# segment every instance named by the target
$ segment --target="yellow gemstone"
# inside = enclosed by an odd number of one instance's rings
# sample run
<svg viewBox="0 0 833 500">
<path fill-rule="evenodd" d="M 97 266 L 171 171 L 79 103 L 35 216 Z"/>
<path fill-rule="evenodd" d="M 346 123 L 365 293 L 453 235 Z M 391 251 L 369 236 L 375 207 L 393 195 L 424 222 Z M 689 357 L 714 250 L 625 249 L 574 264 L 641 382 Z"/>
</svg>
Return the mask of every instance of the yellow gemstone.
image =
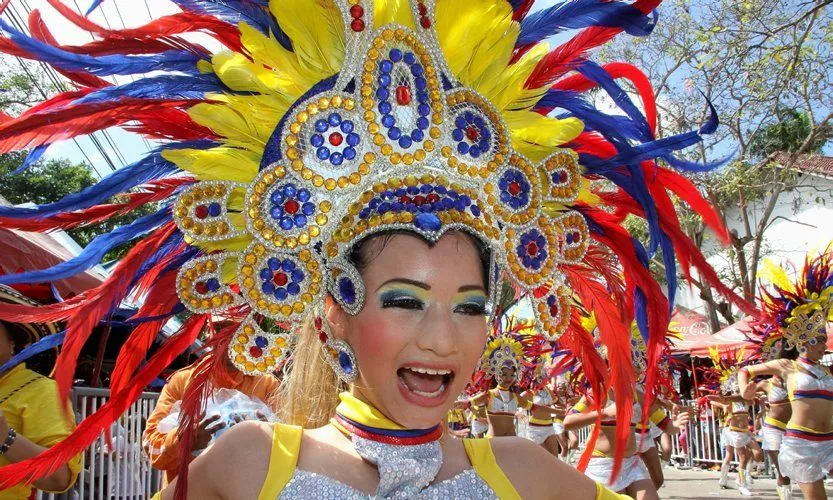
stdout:
<svg viewBox="0 0 833 500">
<path fill-rule="evenodd" d="M 361 180 L 361 176 L 358 172 L 353 172 L 348 176 L 349 182 L 355 185 L 359 183 Z"/>
<path fill-rule="evenodd" d="M 286 304 L 282 306 L 281 307 L 281 314 L 285 316 L 290 316 L 292 313 L 292 308 L 290 305 Z"/>
<path fill-rule="evenodd" d="M 361 93 L 362 97 L 369 97 L 372 93 L 372 88 L 368 85 L 366 85 L 361 88 Z"/>
<path fill-rule="evenodd" d="M 290 125 L 290 132 L 293 134 L 298 134 L 301 130 L 301 126 L 299 123 L 295 122 Z"/>
<path fill-rule="evenodd" d="M 434 141 L 426 140 L 423 145 L 424 150 L 429 152 L 433 151 L 435 147 L 435 143 L 433 142 Z"/>
<path fill-rule="evenodd" d="M 374 137 L 374 144 L 378 146 L 384 145 L 386 141 L 384 136 L 381 134 L 375 134 Z"/>
<path fill-rule="evenodd" d="M 285 243 L 286 247 L 290 249 L 294 249 L 297 245 L 298 243 L 297 238 L 293 237 L 290 237 L 286 239 Z"/>
<path fill-rule="evenodd" d="M 305 305 L 301 302 L 295 302 L 293 306 L 293 308 L 294 312 L 298 314 L 303 313 L 305 309 Z"/>
<path fill-rule="evenodd" d="M 401 161 L 401 154 L 399 153 L 393 153 L 389 158 L 390 162 L 395 165 L 399 164 Z"/>
<path fill-rule="evenodd" d="M 245 364 L 245 370 L 248 372 L 254 372 L 255 370 L 255 366 L 252 362 L 248 362 L 248 360 Z"/>
<path fill-rule="evenodd" d="M 312 179 L 312 182 L 315 187 L 321 187 L 324 183 L 324 178 L 320 175 L 316 174 Z"/>
<path fill-rule="evenodd" d="M 378 133 L 380 129 L 379 125 L 375 123 L 372 123 L 368 125 L 367 129 L 369 133 L 374 134 Z"/>
<path fill-rule="evenodd" d="M 343 99 L 341 96 L 335 95 L 331 100 L 331 104 L 335 107 L 340 107 L 343 103 Z"/>
<path fill-rule="evenodd" d="M 369 122 L 373 122 L 375 118 L 375 112 L 371 111 L 367 111 L 364 113 L 364 117 L 365 121 Z M 370 132 L 373 133 L 377 133 L 375 132 Z M 378 131 L 378 130 L 379 129 L 375 130 Z"/>
<path fill-rule="evenodd" d="M 362 107 L 366 110 L 372 109 L 374 104 L 373 100 L 367 97 L 366 97 L 362 99 Z"/>
<path fill-rule="evenodd" d="M 323 109 L 328 109 L 330 105 L 330 101 L 327 97 L 323 97 L 318 100 L 318 105 L 320 109 L 325 110 Z"/>
<path fill-rule="evenodd" d="M 309 115 L 307 112 L 303 111 L 297 115 L 297 121 L 301 123 L 306 123 L 309 119 Z"/>
<path fill-rule="evenodd" d="M 349 110 L 350 110 L 354 109 L 355 105 L 355 100 L 350 98 L 346 98 L 344 102 L 344 109 Z"/>
<path fill-rule="evenodd" d="M 393 152 L 393 147 L 389 144 L 384 144 L 381 149 L 382 153 L 387 156 L 391 155 Z"/>
<path fill-rule="evenodd" d="M 447 158 L 451 156 L 451 148 L 448 146 L 443 146 L 441 149 L 441 154 L 445 157 Z"/>
<path fill-rule="evenodd" d="M 239 344 L 235 344 L 233 347 L 234 351 L 238 353 L 242 353 L 245 349 L 244 345 Z M 245 340 L 241 340 L 240 342 L 244 342 L 242 343 L 248 342 L 248 339 L 244 337 Z M 239 356 L 237 357 L 241 357 L 243 356 Z"/>
<path fill-rule="evenodd" d="M 426 154 L 425 150 L 421 149 L 418 149 L 414 154 L 414 159 L 417 161 L 422 161 L 426 158 Z"/>
</svg>

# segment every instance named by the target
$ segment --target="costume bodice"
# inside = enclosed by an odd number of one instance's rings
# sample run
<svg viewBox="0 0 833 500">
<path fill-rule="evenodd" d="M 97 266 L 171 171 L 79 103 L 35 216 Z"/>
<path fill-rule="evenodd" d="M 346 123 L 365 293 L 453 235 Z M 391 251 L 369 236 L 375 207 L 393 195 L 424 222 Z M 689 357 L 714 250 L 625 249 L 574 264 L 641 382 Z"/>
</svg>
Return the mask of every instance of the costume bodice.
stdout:
<svg viewBox="0 0 833 500">
<path fill-rule="evenodd" d="M 741 413 L 745 414 L 748 413 L 748 407 L 746 402 L 740 401 L 735 401 L 731 403 L 731 415 L 741 414 Z"/>
<path fill-rule="evenodd" d="M 779 404 L 788 401 L 788 393 L 786 389 L 782 386 L 776 385 L 772 383 L 772 380 L 770 380 L 768 393 L 767 395 L 767 399 L 770 404 Z"/>
<path fill-rule="evenodd" d="M 544 406 L 549 406 L 553 404 L 553 399 L 550 393 L 546 388 L 543 388 L 534 394 L 533 403 L 537 405 Z"/>
<path fill-rule="evenodd" d="M 788 394 L 790 400 L 811 398 L 833 400 L 833 378 L 828 368 L 815 364 L 810 364 L 800 361 L 793 361 L 795 370 L 790 376 L 788 383 Z"/>
<path fill-rule="evenodd" d="M 517 395 L 513 392 L 500 389 L 493 389 L 490 393 L 488 409 L 486 410 L 491 414 L 510 414 L 514 415 L 518 408 L 518 402 Z"/>
</svg>

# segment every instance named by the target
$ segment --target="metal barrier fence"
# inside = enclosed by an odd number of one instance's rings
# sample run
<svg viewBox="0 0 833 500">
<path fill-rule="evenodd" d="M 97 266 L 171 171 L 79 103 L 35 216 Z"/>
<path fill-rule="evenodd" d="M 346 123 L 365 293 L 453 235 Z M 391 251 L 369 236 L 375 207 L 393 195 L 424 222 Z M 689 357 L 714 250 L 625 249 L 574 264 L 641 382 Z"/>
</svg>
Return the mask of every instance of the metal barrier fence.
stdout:
<svg viewBox="0 0 833 500">
<path fill-rule="evenodd" d="M 137 500 L 148 499 L 162 487 L 163 473 L 152 468 L 148 459 L 141 446 L 142 436 L 146 420 L 152 412 L 159 394 L 149 392 L 142 395 L 111 427 L 111 441 L 109 447 L 103 432 L 92 445 L 85 450 L 82 461 L 82 470 L 75 485 L 70 491 L 60 494 L 50 494 L 39 492 L 36 498 L 40 500 L 100 500 L 123 499 Z M 71 402 L 79 422 L 96 411 L 109 400 L 109 389 L 77 387 L 72 390 Z"/>
</svg>

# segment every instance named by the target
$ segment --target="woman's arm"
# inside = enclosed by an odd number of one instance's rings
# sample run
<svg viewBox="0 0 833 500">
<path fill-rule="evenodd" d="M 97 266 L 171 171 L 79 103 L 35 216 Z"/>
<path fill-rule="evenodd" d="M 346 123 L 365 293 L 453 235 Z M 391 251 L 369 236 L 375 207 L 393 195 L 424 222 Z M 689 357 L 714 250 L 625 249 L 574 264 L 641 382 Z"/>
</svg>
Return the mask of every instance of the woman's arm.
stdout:
<svg viewBox="0 0 833 500">
<path fill-rule="evenodd" d="M 774 360 L 766 363 L 749 366 L 741 368 L 738 373 L 738 383 L 741 396 L 745 399 L 752 401 L 755 397 L 757 385 L 748 383 L 753 377 L 764 375 L 774 375 L 783 376 L 787 364 L 785 360 Z"/>
<path fill-rule="evenodd" d="M 18 433 L 13 443 L 3 455 L 6 458 L 12 463 L 16 463 L 28 459 L 33 458 L 49 448 L 41 446 L 32 441 L 22 434 Z M 72 485 L 73 478 L 68 465 L 64 464 L 57 469 L 53 474 L 33 482 L 32 485 L 41 490 L 59 492 L 64 491 Z M 9 433 L 9 426 L 1 410 L 0 412 L 0 440 L 5 441 Z M 45 415 L 41 418 L 52 418 Z"/>
</svg>

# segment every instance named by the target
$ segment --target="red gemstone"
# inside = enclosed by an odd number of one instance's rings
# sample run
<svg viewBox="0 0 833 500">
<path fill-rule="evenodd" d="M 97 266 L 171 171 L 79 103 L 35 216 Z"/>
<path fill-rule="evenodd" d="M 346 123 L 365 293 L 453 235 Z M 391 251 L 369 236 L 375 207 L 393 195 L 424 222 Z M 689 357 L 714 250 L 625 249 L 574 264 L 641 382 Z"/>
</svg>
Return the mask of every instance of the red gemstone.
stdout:
<svg viewBox="0 0 833 500">
<path fill-rule="evenodd" d="M 418 195 L 413 198 L 413 203 L 418 206 L 420 206 L 424 204 L 426 200 L 425 199 L 423 196 L 419 195 Z"/>
<path fill-rule="evenodd" d="M 439 202 L 440 198 L 436 193 L 432 193 L 426 196 L 426 201 L 430 203 L 434 203 Z"/>
<path fill-rule="evenodd" d="M 329 140 L 330 144 L 334 146 L 338 146 L 342 144 L 343 140 L 343 138 L 342 134 L 337 132 L 334 132 L 329 135 Z"/>
<path fill-rule="evenodd" d="M 538 246 L 535 242 L 531 242 L 527 244 L 526 249 L 528 255 L 531 256 L 535 256 L 538 252 Z"/>
<path fill-rule="evenodd" d="M 200 205 L 196 207 L 195 212 L 196 217 L 200 219 L 204 219 L 209 216 L 208 215 L 208 209 L 206 205 Z"/>
<path fill-rule="evenodd" d="M 300 207 L 298 202 L 294 199 L 290 199 L 284 204 L 284 208 L 285 212 L 289 214 L 293 214 L 297 213 Z"/>
<path fill-rule="evenodd" d="M 314 323 L 316 330 L 320 331 L 322 328 L 322 321 L 320 317 L 316 317 L 314 320 Z"/>
<path fill-rule="evenodd" d="M 476 141 L 479 137 L 479 132 L 477 128 L 473 126 L 469 126 L 466 130 L 466 136 L 469 140 L 473 142 Z"/>
<path fill-rule="evenodd" d="M 262 356 L 262 349 L 256 346 L 250 346 L 249 351 L 250 355 L 255 358 L 258 358 Z"/>
<path fill-rule="evenodd" d="M 424 16 L 427 14 L 427 10 L 426 6 L 422 3 L 418 3 L 418 12 L 420 16 Z"/>
<path fill-rule="evenodd" d="M 424 16 L 420 18 L 420 25 L 425 29 L 427 29 L 431 27 L 431 21 L 428 17 Z"/>
<path fill-rule="evenodd" d="M 360 32 L 364 30 L 365 26 L 364 22 L 360 19 L 354 19 L 351 23 L 351 29 L 356 32 Z"/>
<path fill-rule="evenodd" d="M 552 304 L 549 309 L 551 316 L 553 316 L 554 317 L 558 315 L 559 310 L 558 305 L 557 303 Z"/>
<path fill-rule="evenodd" d="M 318 336 L 321 343 L 326 343 L 328 339 L 326 333 L 322 332 Z"/>
<path fill-rule="evenodd" d="M 408 196 L 401 196 L 399 199 L 400 203 L 407 204 L 412 202 L 411 198 Z"/>
<path fill-rule="evenodd" d="M 396 97 L 398 105 L 406 105 L 410 104 L 411 100 L 411 95 L 409 87 L 405 85 L 401 85 L 396 88 Z"/>
<path fill-rule="evenodd" d="M 508 192 L 513 196 L 515 196 L 520 193 L 520 184 L 514 181 L 509 184 L 508 188 Z"/>
<path fill-rule="evenodd" d="M 355 5 L 350 8 L 350 12 L 351 16 L 352 17 L 356 19 L 361 18 L 363 15 L 364 11 L 361 5 Z"/>
<path fill-rule="evenodd" d="M 273 275 L 273 283 L 277 286 L 283 286 L 287 284 L 288 280 L 288 278 L 286 274 L 282 272 L 279 272 Z"/>
<path fill-rule="evenodd" d="M 533 290 L 533 296 L 536 298 L 540 298 L 544 296 L 548 293 L 550 289 L 550 285 L 546 284 Z"/>
<path fill-rule="evenodd" d="M 195 287 L 197 292 L 200 294 L 204 294 L 208 293 L 209 289 L 207 284 L 205 282 L 201 281 L 197 283 Z"/>
<path fill-rule="evenodd" d="M 566 171 L 561 171 L 559 174 L 559 182 L 561 183 L 566 182 L 567 178 L 568 175 Z"/>
</svg>

